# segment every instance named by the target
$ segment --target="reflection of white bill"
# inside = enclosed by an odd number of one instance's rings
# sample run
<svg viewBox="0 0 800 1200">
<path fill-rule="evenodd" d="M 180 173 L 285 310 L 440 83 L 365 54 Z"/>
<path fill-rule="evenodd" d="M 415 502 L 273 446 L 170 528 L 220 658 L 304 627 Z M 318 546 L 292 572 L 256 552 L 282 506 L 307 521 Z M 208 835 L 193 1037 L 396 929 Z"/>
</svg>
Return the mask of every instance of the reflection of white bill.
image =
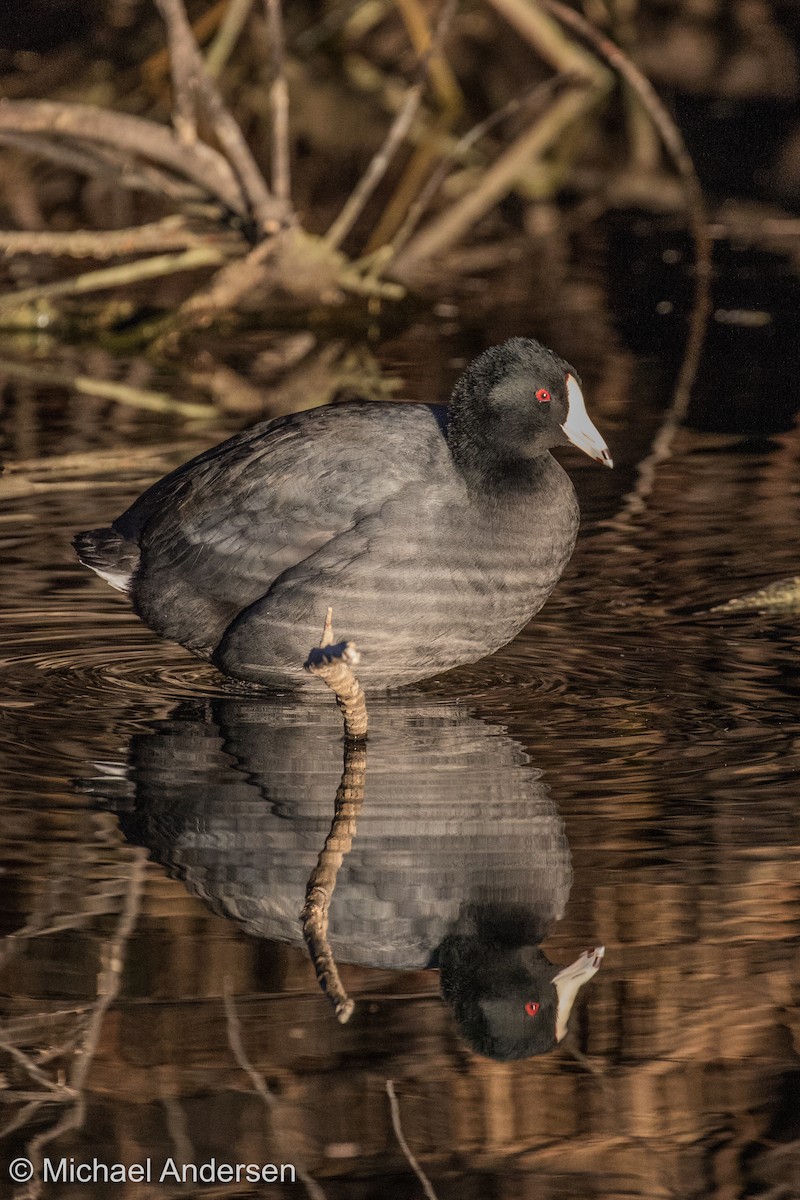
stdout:
<svg viewBox="0 0 800 1200">
<path fill-rule="evenodd" d="M 605 947 L 601 946 L 585 952 L 576 960 L 553 977 L 558 996 L 558 1004 L 556 1028 L 556 1038 L 559 1043 L 565 1036 L 572 1008 L 580 988 L 597 973 L 605 953 Z"/>
</svg>

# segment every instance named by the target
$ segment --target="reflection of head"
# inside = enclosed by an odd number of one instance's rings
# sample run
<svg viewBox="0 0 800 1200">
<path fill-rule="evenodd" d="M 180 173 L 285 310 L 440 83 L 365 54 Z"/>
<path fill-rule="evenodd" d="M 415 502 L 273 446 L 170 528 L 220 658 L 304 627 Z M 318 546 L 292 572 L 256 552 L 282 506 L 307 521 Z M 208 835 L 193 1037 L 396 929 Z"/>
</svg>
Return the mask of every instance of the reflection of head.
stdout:
<svg viewBox="0 0 800 1200">
<path fill-rule="evenodd" d="M 501 1061 L 521 1059 L 551 1051 L 565 1036 L 572 1007 L 580 987 L 596 973 L 603 955 L 603 947 L 587 953 L 563 970 L 549 961 L 538 947 L 536 930 L 529 928 L 525 933 L 525 912 L 491 913 L 491 922 L 484 919 L 487 914 L 472 910 L 472 930 L 450 934 L 441 945 L 438 958 L 442 994 L 453 1010 L 461 1035 L 475 1053 Z"/>
</svg>

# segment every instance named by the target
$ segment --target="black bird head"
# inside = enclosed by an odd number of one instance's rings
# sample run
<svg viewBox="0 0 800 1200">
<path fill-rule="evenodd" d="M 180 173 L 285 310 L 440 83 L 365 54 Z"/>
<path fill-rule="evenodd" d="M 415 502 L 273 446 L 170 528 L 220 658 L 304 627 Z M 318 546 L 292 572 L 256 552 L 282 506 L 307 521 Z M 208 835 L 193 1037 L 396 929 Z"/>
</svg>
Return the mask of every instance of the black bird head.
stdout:
<svg viewBox="0 0 800 1200">
<path fill-rule="evenodd" d="M 473 361 L 457 382 L 452 397 L 448 440 L 458 464 L 469 469 L 479 469 L 496 461 L 507 466 L 515 461 L 535 458 L 555 446 L 571 443 L 608 467 L 613 465 L 606 443 L 588 416 L 578 374 L 570 364 L 533 339 L 514 338 L 486 351 Z"/>
<path fill-rule="evenodd" d="M 476 1053 L 501 1061 L 521 1059 L 545 1053 L 553 1049 L 566 1035 L 570 1015 L 579 990 L 598 971 L 604 955 L 604 947 L 597 947 L 583 954 L 569 966 L 561 968 L 551 963 L 536 944 L 515 944 L 505 941 L 487 940 L 478 932 L 474 934 L 454 934 L 445 939 L 439 950 L 440 984 L 443 996 L 451 1006 L 462 1037 Z"/>
</svg>

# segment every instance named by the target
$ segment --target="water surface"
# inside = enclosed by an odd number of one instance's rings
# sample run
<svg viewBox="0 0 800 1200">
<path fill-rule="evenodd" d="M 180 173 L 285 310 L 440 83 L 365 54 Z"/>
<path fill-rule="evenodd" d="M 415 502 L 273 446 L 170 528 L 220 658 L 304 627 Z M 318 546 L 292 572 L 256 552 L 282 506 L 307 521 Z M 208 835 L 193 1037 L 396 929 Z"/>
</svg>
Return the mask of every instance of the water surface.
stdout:
<svg viewBox="0 0 800 1200">
<path fill-rule="evenodd" d="M 582 502 L 583 528 L 573 560 L 546 608 L 509 648 L 375 709 L 375 744 L 355 839 L 333 901 L 332 937 L 356 1014 L 345 1028 L 335 1022 L 292 923 L 298 896 L 327 835 L 341 763 L 340 729 L 328 703 L 319 719 L 271 708 L 141 626 L 121 598 L 74 561 L 72 532 L 108 521 L 157 476 L 236 427 L 234 417 L 203 428 L 82 400 L 65 409 L 64 394 L 6 385 L 2 417 L 0 702 L 3 1063 L 9 1150 L 129 1162 L 145 1158 L 300 1163 L 329 1198 L 388 1199 L 422 1194 L 397 1139 L 385 1083 L 393 1080 L 404 1135 L 440 1198 L 800 1196 L 798 1105 L 798 620 L 791 616 L 708 614 L 711 605 L 797 571 L 799 440 L 785 392 L 776 408 L 766 381 L 792 376 L 780 315 L 760 333 L 717 320 L 694 405 L 693 428 L 681 431 L 640 512 L 628 517 L 624 499 L 665 405 L 678 328 L 662 303 L 685 296 L 685 276 L 660 278 L 627 309 L 618 299 L 620 260 L 597 256 L 543 314 L 531 309 L 531 278 L 523 278 L 503 309 L 476 301 L 456 331 L 433 317 L 381 347 L 385 368 L 403 378 L 406 398 L 430 400 L 448 386 L 464 357 L 508 333 L 537 332 L 580 366 L 591 411 L 620 465 L 613 474 L 565 453 Z M 549 920 L 546 954 L 560 964 L 603 942 L 605 963 L 577 1000 L 567 1041 L 552 1054 L 506 1064 L 472 1054 L 459 1034 L 430 965 L 431 914 L 501 882 Z M 270 1090 L 266 1102 L 235 1058 L 223 1000 L 228 981 L 248 1059 Z M 217 1184 L 207 1195 L 300 1194 L 303 1183 L 257 1190 Z M 127 1184 L 114 1195 L 187 1195 L 179 1185 Z M 81 1110 L 63 1089 L 82 1053 Z M 106 1195 L 100 1185 L 57 1186 L 47 1195 Z M 736 303 L 735 277 L 723 274 L 728 313 Z M 635 251 L 624 266 L 637 279 Z M 773 283 L 758 299 L 769 309 Z"/>
</svg>

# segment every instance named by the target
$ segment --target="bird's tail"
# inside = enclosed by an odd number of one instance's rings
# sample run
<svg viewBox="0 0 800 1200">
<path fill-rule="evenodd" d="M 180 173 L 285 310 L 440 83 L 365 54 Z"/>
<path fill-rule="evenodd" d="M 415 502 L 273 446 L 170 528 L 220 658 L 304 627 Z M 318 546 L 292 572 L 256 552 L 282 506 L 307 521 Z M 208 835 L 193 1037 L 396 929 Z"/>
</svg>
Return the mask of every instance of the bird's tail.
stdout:
<svg viewBox="0 0 800 1200">
<path fill-rule="evenodd" d="M 115 588 L 126 593 L 130 591 L 132 580 L 139 563 L 140 551 L 137 545 L 125 539 L 111 527 L 97 529 L 78 533 L 72 541 L 81 562 L 99 575 Z"/>
</svg>

